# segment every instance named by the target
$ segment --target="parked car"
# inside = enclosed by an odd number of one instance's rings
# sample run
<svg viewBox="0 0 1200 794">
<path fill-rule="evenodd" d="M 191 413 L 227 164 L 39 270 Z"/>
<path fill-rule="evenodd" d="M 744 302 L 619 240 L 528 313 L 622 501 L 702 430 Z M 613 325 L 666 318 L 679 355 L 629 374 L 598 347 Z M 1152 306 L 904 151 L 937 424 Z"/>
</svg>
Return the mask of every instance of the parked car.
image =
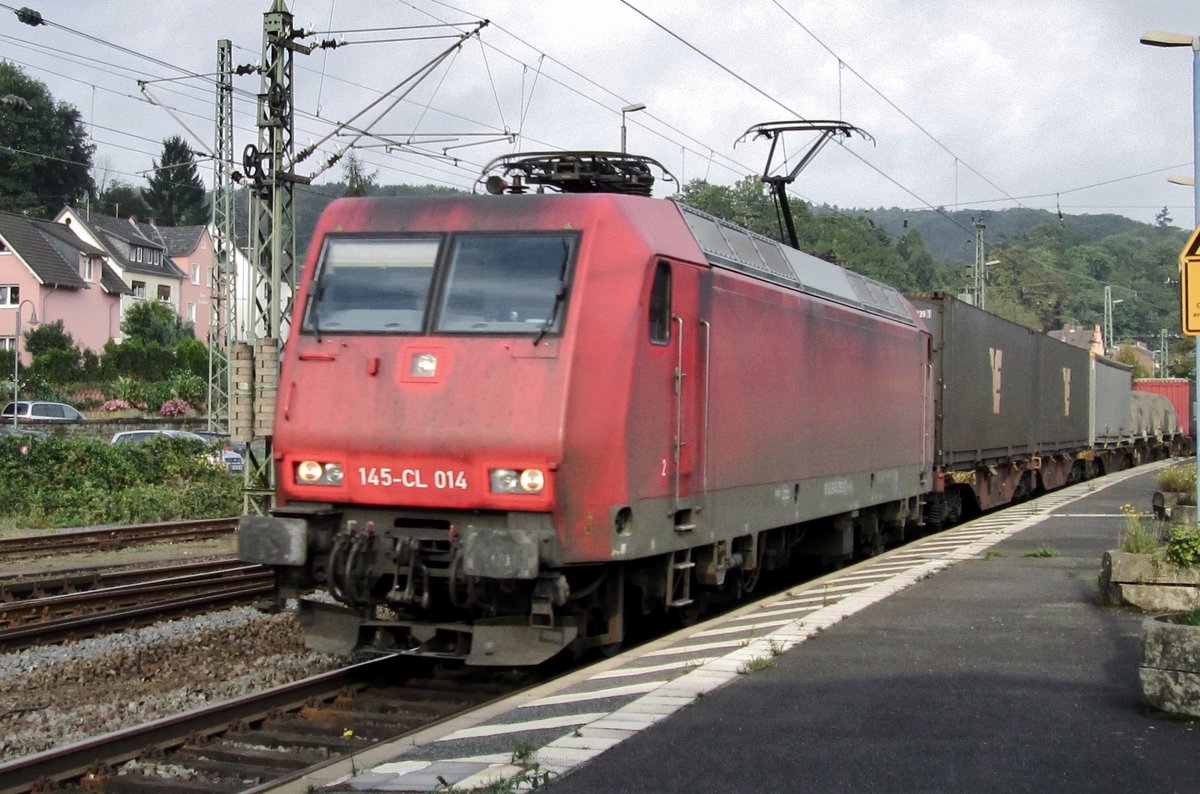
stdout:
<svg viewBox="0 0 1200 794">
<path fill-rule="evenodd" d="M 217 443 L 221 443 L 225 449 L 231 450 L 244 456 L 247 445 L 243 442 L 236 442 L 232 441 L 229 433 L 219 431 L 205 430 L 192 431 L 199 436 L 210 442 Z"/>
<path fill-rule="evenodd" d="M 25 420 L 55 422 L 75 422 L 85 420 L 81 413 L 73 407 L 65 403 L 42 401 L 18 401 L 16 413 L 18 420 Z M 14 414 L 14 403 L 9 402 L 0 413 L 0 417 L 6 417 L 11 421 Z"/>
<path fill-rule="evenodd" d="M 198 433 L 183 430 L 167 428 L 153 428 L 138 430 L 116 432 L 111 440 L 111 444 L 143 443 L 158 437 L 170 437 L 190 439 L 212 447 L 216 442 Z M 245 466 L 244 457 L 229 446 L 225 446 L 214 454 L 210 461 L 217 465 L 223 465 L 228 472 L 238 474 L 243 473 Z"/>
</svg>

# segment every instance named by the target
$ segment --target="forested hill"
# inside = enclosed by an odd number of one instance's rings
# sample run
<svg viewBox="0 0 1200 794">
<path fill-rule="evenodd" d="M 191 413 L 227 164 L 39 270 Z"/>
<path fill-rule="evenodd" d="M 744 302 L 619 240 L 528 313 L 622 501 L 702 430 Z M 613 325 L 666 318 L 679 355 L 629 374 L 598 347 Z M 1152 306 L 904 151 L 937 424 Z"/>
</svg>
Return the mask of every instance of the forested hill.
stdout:
<svg viewBox="0 0 1200 794">
<path fill-rule="evenodd" d="M 1109 214 L 1060 215 L 1051 211 L 1025 208 L 947 211 L 922 210 L 916 211 L 898 208 L 844 209 L 823 206 L 813 208 L 814 214 L 841 212 L 864 217 L 881 227 L 894 239 L 900 239 L 907 229 L 915 229 L 920 233 L 928 250 L 937 260 L 947 262 L 972 262 L 975 255 L 974 221 L 978 219 L 985 224 L 985 244 L 988 249 L 1021 241 L 1035 228 L 1042 225 L 1057 224 L 1076 238 L 1093 242 L 1120 235 L 1147 236 L 1182 231 L 1174 226 L 1158 227 L 1136 221 L 1121 215 Z"/>
</svg>

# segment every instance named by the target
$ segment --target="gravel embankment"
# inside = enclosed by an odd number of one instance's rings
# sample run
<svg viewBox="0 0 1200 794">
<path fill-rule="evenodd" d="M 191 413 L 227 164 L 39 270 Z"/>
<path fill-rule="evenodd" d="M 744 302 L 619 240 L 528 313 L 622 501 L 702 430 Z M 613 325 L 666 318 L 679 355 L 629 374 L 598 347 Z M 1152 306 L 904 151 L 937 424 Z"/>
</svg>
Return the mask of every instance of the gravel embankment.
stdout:
<svg viewBox="0 0 1200 794">
<path fill-rule="evenodd" d="M 306 651 L 293 613 L 267 615 L 246 607 L 171 621 L 133 631 L 88 639 L 61 646 L 46 646 L 0 655 L 0 761 L 6 761 L 330 670 L 347 663 L 347 659 Z"/>
</svg>

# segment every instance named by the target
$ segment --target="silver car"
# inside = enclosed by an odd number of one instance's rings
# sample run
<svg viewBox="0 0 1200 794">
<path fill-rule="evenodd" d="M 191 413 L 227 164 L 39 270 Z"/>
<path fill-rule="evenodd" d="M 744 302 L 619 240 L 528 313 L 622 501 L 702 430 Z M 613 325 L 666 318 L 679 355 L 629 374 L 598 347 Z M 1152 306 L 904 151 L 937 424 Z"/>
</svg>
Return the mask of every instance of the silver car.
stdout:
<svg viewBox="0 0 1200 794">
<path fill-rule="evenodd" d="M 183 438 L 196 441 L 212 447 L 212 442 L 199 434 L 183 430 L 167 428 L 154 428 L 150 429 L 116 432 L 111 440 L 111 444 L 120 444 L 145 442 L 160 436 Z M 244 472 L 245 464 L 243 456 L 226 445 L 212 456 L 211 462 L 216 465 L 223 465 L 229 473 L 238 474 Z"/>
<path fill-rule="evenodd" d="M 18 420 L 27 420 L 43 422 L 72 422 L 83 421 L 84 417 L 73 407 L 65 403 L 44 401 L 17 401 L 16 406 L 16 415 Z M 0 417 L 7 418 L 11 423 L 14 413 L 14 403 L 9 402 L 0 413 Z"/>
</svg>

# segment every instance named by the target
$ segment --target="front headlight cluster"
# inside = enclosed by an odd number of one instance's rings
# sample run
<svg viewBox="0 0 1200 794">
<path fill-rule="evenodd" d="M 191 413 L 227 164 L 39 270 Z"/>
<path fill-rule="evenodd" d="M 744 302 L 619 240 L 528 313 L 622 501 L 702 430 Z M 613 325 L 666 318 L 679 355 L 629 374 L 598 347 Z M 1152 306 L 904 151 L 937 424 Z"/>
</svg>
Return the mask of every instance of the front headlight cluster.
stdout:
<svg viewBox="0 0 1200 794">
<path fill-rule="evenodd" d="M 295 480 L 297 484 L 306 485 L 314 485 L 337 486 L 342 484 L 343 478 L 343 469 L 340 463 L 307 460 L 299 462 L 295 469 Z"/>
<path fill-rule="evenodd" d="M 490 474 L 491 493 L 506 494 L 539 494 L 543 492 L 546 480 L 544 472 L 539 469 L 527 469 L 523 470 L 507 469 L 491 469 Z"/>
</svg>

